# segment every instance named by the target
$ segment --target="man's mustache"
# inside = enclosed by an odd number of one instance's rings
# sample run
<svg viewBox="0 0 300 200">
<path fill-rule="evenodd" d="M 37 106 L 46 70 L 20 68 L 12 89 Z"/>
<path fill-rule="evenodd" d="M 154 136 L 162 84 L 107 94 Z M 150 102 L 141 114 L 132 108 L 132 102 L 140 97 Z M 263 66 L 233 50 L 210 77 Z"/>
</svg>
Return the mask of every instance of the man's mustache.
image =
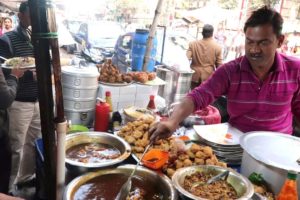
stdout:
<svg viewBox="0 0 300 200">
<path fill-rule="evenodd" d="M 262 57 L 262 54 L 261 53 L 257 53 L 253 54 L 250 53 L 250 56 L 256 58 Z"/>
</svg>

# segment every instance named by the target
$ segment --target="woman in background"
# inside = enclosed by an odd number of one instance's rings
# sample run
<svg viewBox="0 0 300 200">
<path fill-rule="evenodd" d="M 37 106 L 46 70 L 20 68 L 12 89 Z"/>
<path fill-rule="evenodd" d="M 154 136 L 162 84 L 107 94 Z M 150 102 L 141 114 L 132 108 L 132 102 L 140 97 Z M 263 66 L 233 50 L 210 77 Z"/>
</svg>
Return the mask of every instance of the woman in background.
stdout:
<svg viewBox="0 0 300 200">
<path fill-rule="evenodd" d="M 12 21 L 12 19 L 8 17 L 7 16 L 4 20 L 4 26 L 2 32 L 2 34 L 13 30 Z"/>
<path fill-rule="evenodd" d="M 0 18 L 0 37 L 1 37 L 3 33 L 2 29 L 3 25 L 3 21 L 1 17 Z"/>
</svg>

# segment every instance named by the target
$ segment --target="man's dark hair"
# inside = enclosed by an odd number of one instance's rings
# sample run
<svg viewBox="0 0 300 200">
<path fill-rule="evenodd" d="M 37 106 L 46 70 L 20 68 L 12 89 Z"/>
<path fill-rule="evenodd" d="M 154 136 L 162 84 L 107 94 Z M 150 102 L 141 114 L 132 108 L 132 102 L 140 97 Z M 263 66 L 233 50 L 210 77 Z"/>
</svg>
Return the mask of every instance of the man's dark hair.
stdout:
<svg viewBox="0 0 300 200">
<path fill-rule="evenodd" d="M 12 24 L 12 19 L 10 17 L 6 17 L 5 16 L 4 21 L 8 19 Z"/>
<path fill-rule="evenodd" d="M 269 6 L 263 6 L 263 7 L 253 12 L 252 14 L 247 20 L 244 27 L 244 32 L 246 32 L 247 28 L 250 27 L 256 27 L 256 26 L 269 24 L 272 25 L 274 33 L 279 37 L 282 33 L 283 21 L 283 19 L 280 14 L 273 9 L 268 7 Z"/>
<path fill-rule="evenodd" d="M 22 2 L 19 7 L 19 11 L 20 13 L 24 13 L 28 11 L 29 8 L 28 3 L 27 1 L 23 2 Z"/>
<path fill-rule="evenodd" d="M 213 36 L 213 32 L 214 30 L 213 26 L 209 24 L 205 24 L 202 31 L 203 38 L 208 38 Z"/>
</svg>

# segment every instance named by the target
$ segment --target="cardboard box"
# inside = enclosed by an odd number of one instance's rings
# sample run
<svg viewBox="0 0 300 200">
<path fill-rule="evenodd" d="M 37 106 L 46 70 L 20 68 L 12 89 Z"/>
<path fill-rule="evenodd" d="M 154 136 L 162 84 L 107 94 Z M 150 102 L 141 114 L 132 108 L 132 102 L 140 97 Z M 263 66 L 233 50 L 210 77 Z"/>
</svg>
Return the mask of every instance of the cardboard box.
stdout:
<svg viewBox="0 0 300 200">
<path fill-rule="evenodd" d="M 144 101 L 149 102 L 150 98 L 150 94 L 151 96 L 150 92 L 149 94 L 136 94 L 135 99 L 135 101 Z"/>
<path fill-rule="evenodd" d="M 157 85 L 153 86 L 152 87 L 151 94 L 156 96 L 157 95 L 158 95 L 159 86 Z"/>
<path fill-rule="evenodd" d="M 112 102 L 117 102 L 119 101 L 120 87 L 111 86 L 100 84 L 99 85 L 99 89 L 97 97 L 99 97 L 105 99 L 105 93 L 106 91 L 110 91 L 111 92 Z"/>
<path fill-rule="evenodd" d="M 133 106 L 134 106 L 134 101 L 129 101 L 125 102 L 119 102 L 118 105 L 118 110 L 119 110 Z"/>
<path fill-rule="evenodd" d="M 150 95 L 152 91 L 152 86 L 139 84 L 136 84 L 136 88 L 137 88 L 136 94 L 148 94 Z"/>
<path fill-rule="evenodd" d="M 118 103 L 116 103 L 112 102 L 113 110 L 113 112 L 120 110 L 118 108 Z"/>
<path fill-rule="evenodd" d="M 135 95 L 136 93 L 137 87 L 136 89 L 136 84 L 131 84 L 127 86 L 120 87 L 120 93 L 119 93 L 120 95 L 127 94 L 131 94 Z"/>
<path fill-rule="evenodd" d="M 132 102 L 133 105 L 136 97 L 136 94 L 135 93 L 133 94 L 120 94 L 118 102 L 120 103 L 123 102 Z"/>
<path fill-rule="evenodd" d="M 133 104 L 137 107 L 142 108 L 146 108 L 148 104 L 149 100 L 144 101 L 146 100 L 141 100 L 139 101 L 135 101 L 135 104 Z"/>
</svg>

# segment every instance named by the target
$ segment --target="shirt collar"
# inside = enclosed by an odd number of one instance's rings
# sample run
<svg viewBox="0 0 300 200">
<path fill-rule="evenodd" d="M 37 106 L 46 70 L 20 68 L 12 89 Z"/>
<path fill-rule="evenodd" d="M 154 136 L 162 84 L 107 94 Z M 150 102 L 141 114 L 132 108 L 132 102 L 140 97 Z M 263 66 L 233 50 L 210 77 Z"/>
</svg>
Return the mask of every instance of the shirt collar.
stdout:
<svg viewBox="0 0 300 200">
<path fill-rule="evenodd" d="M 280 53 L 276 52 L 275 54 L 274 65 L 273 63 L 274 67 L 274 71 L 280 72 L 284 71 L 284 68 L 282 60 L 282 55 Z M 239 61 L 238 60 L 240 67 L 241 71 L 252 71 L 250 63 L 246 56 L 242 56 L 244 57 L 241 57 Z"/>
</svg>

